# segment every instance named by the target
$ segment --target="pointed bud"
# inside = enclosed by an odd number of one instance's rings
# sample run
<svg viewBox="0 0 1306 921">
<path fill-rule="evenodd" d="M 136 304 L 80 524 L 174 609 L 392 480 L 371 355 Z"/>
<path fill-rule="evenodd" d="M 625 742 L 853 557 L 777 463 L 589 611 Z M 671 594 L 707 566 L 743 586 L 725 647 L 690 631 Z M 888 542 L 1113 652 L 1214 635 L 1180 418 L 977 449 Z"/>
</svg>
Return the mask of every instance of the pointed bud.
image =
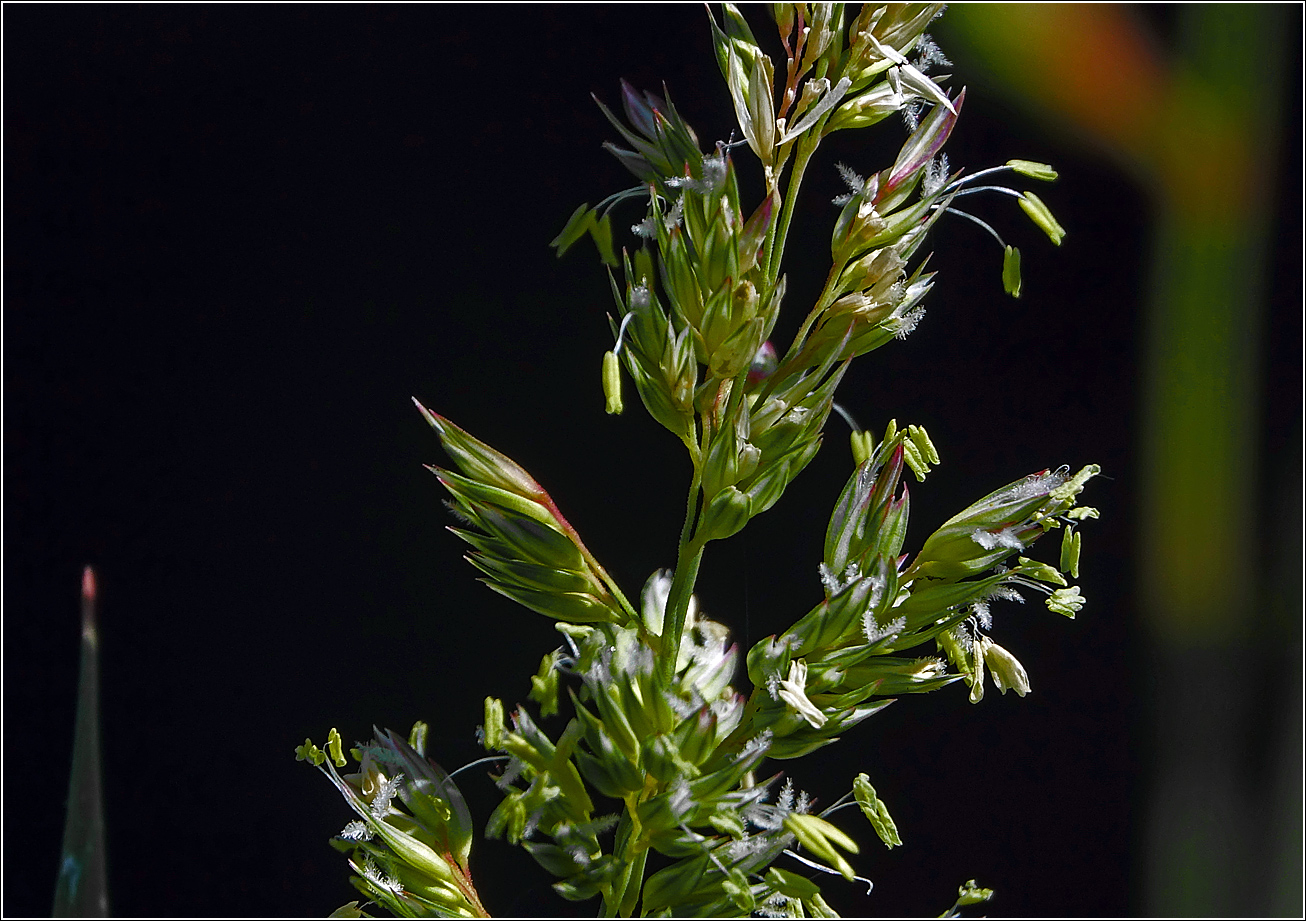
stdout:
<svg viewBox="0 0 1306 921">
<path fill-rule="evenodd" d="M 899 203 L 894 199 L 894 194 L 904 187 L 910 179 L 923 171 L 943 146 L 952 131 L 965 98 L 964 88 L 956 100 L 947 106 L 937 105 L 912 134 L 902 148 L 894 165 L 889 171 L 889 179 L 881 187 L 874 204 L 884 210 Z"/>
<path fill-rule="evenodd" d="M 742 818 L 735 811 L 724 805 L 708 817 L 708 821 L 717 831 L 735 838 L 742 838 L 746 833 L 746 827 Z"/>
<path fill-rule="evenodd" d="M 752 502 L 749 496 L 733 486 L 729 486 L 717 493 L 704 511 L 699 522 L 695 539 L 702 542 L 730 537 L 742 529 L 750 518 Z"/>
<path fill-rule="evenodd" d="M 521 792 L 513 789 L 492 812 L 486 825 L 486 838 L 497 838 L 507 833 L 507 840 L 515 845 L 523 836 L 528 816 Z"/>
<path fill-rule="evenodd" d="M 436 430 L 446 451 L 464 473 L 473 480 L 487 484 L 539 503 L 551 501 L 542 487 L 522 468 L 508 457 L 475 438 L 445 418 L 430 411 L 414 398 L 414 403 L 425 420 Z"/>
<path fill-rule="evenodd" d="M 1019 201 L 1020 206 L 1037 226 L 1044 231 L 1055 245 L 1060 245 L 1066 233 L 1064 229 L 1056 220 L 1048 208 L 1037 196 L 1030 192 L 1024 192 Z"/>
</svg>

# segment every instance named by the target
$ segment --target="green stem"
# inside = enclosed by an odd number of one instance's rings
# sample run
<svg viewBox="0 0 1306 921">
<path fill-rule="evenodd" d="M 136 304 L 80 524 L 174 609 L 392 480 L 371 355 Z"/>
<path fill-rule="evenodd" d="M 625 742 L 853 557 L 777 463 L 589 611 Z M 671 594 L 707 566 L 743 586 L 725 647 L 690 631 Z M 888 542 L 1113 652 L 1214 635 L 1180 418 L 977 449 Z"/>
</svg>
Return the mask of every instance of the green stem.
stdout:
<svg viewBox="0 0 1306 921">
<path fill-rule="evenodd" d="M 834 300 L 834 294 L 838 281 L 841 276 L 846 263 L 835 262 L 832 266 L 822 291 L 815 305 L 804 320 L 792 342 L 789 352 L 786 356 L 786 362 L 796 357 L 812 326 L 818 318 Z"/>
<path fill-rule="evenodd" d="M 785 194 L 780 219 L 772 228 L 767 244 L 766 277 L 772 285 L 777 281 L 788 231 L 796 205 L 797 196 L 807 165 L 819 144 L 819 133 L 802 138 L 798 143 L 798 150 Z"/>
<path fill-rule="evenodd" d="M 798 152 L 790 178 L 790 182 L 785 194 L 785 200 L 780 221 L 772 229 L 767 241 L 765 276 L 772 285 L 777 281 L 788 231 L 796 203 L 797 196 L 807 164 L 818 147 L 822 139 L 825 125 L 833 112 L 827 112 L 798 142 Z M 810 79 L 818 79 L 826 76 L 830 65 L 829 59 L 823 56 L 816 64 Z M 776 183 L 781 179 L 777 172 Z M 796 51 L 800 58 L 803 52 Z"/>
<path fill-rule="evenodd" d="M 681 547 L 667 604 L 667 610 L 664 619 L 662 657 L 658 664 L 660 684 L 670 688 L 675 672 L 675 667 L 689 604 L 703 554 L 703 545 L 692 541 Z"/>
<path fill-rule="evenodd" d="M 663 619 L 661 657 L 657 664 L 658 677 L 662 686 L 670 688 L 673 678 L 689 602 L 696 580 L 703 553 L 703 545 L 692 538 L 696 517 L 698 496 L 701 480 L 701 465 L 696 462 L 688 496 L 686 514 L 678 546 L 677 561 Z"/>
</svg>

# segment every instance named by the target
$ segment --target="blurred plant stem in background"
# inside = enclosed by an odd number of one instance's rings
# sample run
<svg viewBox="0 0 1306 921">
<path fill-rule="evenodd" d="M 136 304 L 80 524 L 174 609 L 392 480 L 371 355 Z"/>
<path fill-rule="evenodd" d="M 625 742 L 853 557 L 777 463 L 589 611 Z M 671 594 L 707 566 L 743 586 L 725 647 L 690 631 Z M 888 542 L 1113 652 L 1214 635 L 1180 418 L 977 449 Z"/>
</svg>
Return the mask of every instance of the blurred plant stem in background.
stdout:
<svg viewBox="0 0 1306 921">
<path fill-rule="evenodd" d="M 1148 708 L 1143 754 L 1148 772 L 1141 831 L 1139 912 L 1150 915 L 1300 914 L 1302 909 L 1300 675 L 1301 627 L 1294 575 L 1268 572 L 1259 550 L 1285 540 L 1295 547 L 1299 514 L 1259 523 L 1258 508 L 1300 502 L 1291 465 L 1274 465 L 1284 476 L 1266 503 L 1258 491 L 1264 341 L 1285 48 L 1291 19 L 1285 6 L 1250 4 L 1180 5 L 1177 56 L 1163 59 L 1129 8 L 1113 5 L 957 5 L 937 29 L 959 58 L 974 57 L 1015 98 L 1106 149 L 1153 193 L 1154 225 L 1143 357 L 1138 479 L 1140 495 L 1138 599 L 1145 623 Z M 1254 709 L 1267 699 L 1280 710 L 1267 722 Z M 1250 737 L 1257 731 L 1273 733 L 1269 742 Z"/>
<path fill-rule="evenodd" d="M 97 587 L 94 571 L 88 566 L 83 571 L 81 601 L 81 665 L 64 838 L 54 897 L 53 917 L 108 917 L 108 907 L 103 790 L 100 752 Z"/>
<path fill-rule="evenodd" d="M 1272 59 L 1286 18 L 1273 6 L 1185 6 L 1181 51 L 1191 71 L 1177 83 L 1179 116 L 1161 173 L 1174 172 L 1158 220 L 1148 333 L 1142 445 L 1145 520 L 1141 524 L 1143 601 L 1159 666 L 1151 732 L 1156 757 L 1151 786 L 1144 907 L 1155 912 L 1300 914 L 1300 789 L 1295 782 L 1257 785 L 1247 772 L 1248 727 L 1273 728 L 1285 753 L 1301 747 L 1286 721 L 1264 727 L 1253 711 L 1257 691 L 1237 663 L 1264 652 L 1273 671 L 1290 671 L 1300 655 L 1299 626 L 1286 608 L 1274 613 L 1259 551 L 1264 524 L 1257 522 L 1261 367 L 1265 324 L 1282 61 Z M 1297 816 L 1291 834 L 1274 835 L 1275 819 Z"/>
</svg>

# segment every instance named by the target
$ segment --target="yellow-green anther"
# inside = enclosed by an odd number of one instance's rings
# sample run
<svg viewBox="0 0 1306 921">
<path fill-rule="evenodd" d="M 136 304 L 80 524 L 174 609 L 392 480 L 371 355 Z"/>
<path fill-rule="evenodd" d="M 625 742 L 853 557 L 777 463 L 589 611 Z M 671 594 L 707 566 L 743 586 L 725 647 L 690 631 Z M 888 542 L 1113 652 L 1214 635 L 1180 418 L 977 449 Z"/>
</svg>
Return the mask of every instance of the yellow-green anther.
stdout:
<svg viewBox="0 0 1306 921">
<path fill-rule="evenodd" d="M 1097 509 L 1090 507 L 1077 507 L 1066 512 L 1066 517 L 1074 520 L 1081 521 L 1087 518 L 1091 518 L 1096 519 L 1100 517 Z"/>
<path fill-rule="evenodd" d="M 931 465 L 937 465 L 941 462 L 937 451 L 924 428 L 920 426 L 911 425 L 908 429 L 909 437 L 918 450 L 922 458 Z"/>
<path fill-rule="evenodd" d="M 606 214 L 603 218 L 594 222 L 590 228 L 591 235 L 599 252 L 602 262 L 609 267 L 616 268 L 619 264 L 613 248 L 613 236 L 610 214 Z"/>
<path fill-rule="evenodd" d="M 1067 585 L 1065 579 L 1057 569 L 1049 565 L 1023 557 L 1019 557 L 1018 562 L 1021 575 L 1040 581 L 1063 586 Z"/>
<path fill-rule="evenodd" d="M 312 742 L 310 738 L 306 738 L 304 744 L 296 747 L 295 752 L 297 761 L 301 761 L 306 760 L 315 766 L 321 766 L 324 762 L 326 757 L 316 745 Z"/>
<path fill-rule="evenodd" d="M 1048 208 L 1037 196 L 1030 192 L 1024 192 L 1019 200 L 1020 206 L 1037 226 L 1044 231 L 1055 245 L 1060 245 L 1066 233 L 1064 229 L 1055 219 Z"/>
<path fill-rule="evenodd" d="M 572 214 L 563 230 L 551 241 L 550 246 L 556 249 L 558 259 L 593 226 L 594 218 L 593 213 L 586 204 L 582 204 Z"/>
<path fill-rule="evenodd" d="M 505 734 L 504 711 L 503 704 L 499 699 L 492 697 L 486 697 L 484 706 L 483 746 L 488 750 L 497 750 L 502 749 Z"/>
<path fill-rule="evenodd" d="M 1019 250 L 1015 247 L 1009 245 L 1005 247 L 1002 272 L 1002 279 L 1004 291 L 1014 298 L 1019 298 L 1021 291 L 1020 258 Z"/>
<path fill-rule="evenodd" d="M 982 700 L 984 691 L 984 660 L 982 652 L 982 642 L 978 639 L 973 639 L 971 643 L 971 652 L 973 652 L 971 681 L 970 702 L 975 705 Z"/>
<path fill-rule="evenodd" d="M 571 624 L 563 622 L 559 622 L 554 625 L 556 630 L 565 636 L 579 643 L 583 641 L 593 633 L 595 628 L 581 624 Z"/>
<path fill-rule="evenodd" d="M 868 430 L 851 432 L 850 440 L 855 467 L 860 466 L 868 460 L 874 451 L 874 437 Z"/>
<path fill-rule="evenodd" d="M 897 432 L 896 420 L 891 419 L 887 425 L 885 435 L 881 442 L 888 442 Z"/>
<path fill-rule="evenodd" d="M 1060 553 L 1059 569 L 1077 579 L 1080 575 L 1078 570 L 1081 544 L 1081 535 L 1068 525 L 1064 530 Z"/>
<path fill-rule="evenodd" d="M 878 797 L 874 788 L 870 783 L 868 775 L 861 773 L 854 780 L 853 790 L 856 801 L 882 841 L 889 848 L 902 845 L 896 826 L 883 802 Z"/>
<path fill-rule="evenodd" d="M 1058 174 L 1051 165 L 1039 163 L 1032 161 L 1017 159 L 1008 160 L 1006 165 L 1018 173 L 1042 181 L 1052 182 L 1058 178 Z"/>
<path fill-rule="evenodd" d="M 1099 473 L 1101 469 L 1099 465 L 1091 464 L 1084 467 L 1073 477 L 1049 492 L 1049 498 L 1058 502 L 1070 501 L 1081 492 L 1088 480 Z"/>
<path fill-rule="evenodd" d="M 617 357 L 614 351 L 609 350 L 604 354 L 602 370 L 603 385 L 606 403 L 605 408 L 607 414 L 622 414 L 624 407 L 622 401 L 620 371 Z"/>
<path fill-rule="evenodd" d="M 341 737 L 337 729 L 333 727 L 330 731 L 327 742 L 327 751 L 333 763 L 338 767 L 344 767 L 347 761 L 343 754 Z"/>
<path fill-rule="evenodd" d="M 983 902 L 988 900 L 992 897 L 994 890 L 978 887 L 973 879 L 959 888 L 959 895 L 956 906 L 960 907 Z"/>
<path fill-rule="evenodd" d="M 858 844 L 842 830 L 825 819 L 818 816 L 804 816 L 809 824 L 817 828 L 830 842 L 851 853 L 859 853 L 860 849 Z"/>
<path fill-rule="evenodd" d="M 835 845 L 853 853 L 859 852 L 856 843 L 837 827 L 817 816 L 791 813 L 783 819 L 783 827 L 794 835 L 796 839 L 814 855 L 828 863 L 850 882 L 855 876 L 853 869 L 844 857 L 835 849 Z"/>
<path fill-rule="evenodd" d="M 425 756 L 426 746 L 426 742 L 429 731 L 429 725 L 422 721 L 416 721 L 410 731 L 408 742 L 409 746 L 420 755 Z"/>
<path fill-rule="evenodd" d="M 912 471 L 918 482 L 923 482 L 928 471 L 928 466 L 922 457 L 916 445 L 911 439 L 907 438 L 900 443 L 903 450 L 903 460 Z"/>
<path fill-rule="evenodd" d="M 1085 605 L 1086 600 L 1080 593 L 1079 587 L 1073 587 L 1055 590 L 1046 601 L 1047 607 L 1055 613 L 1059 613 L 1074 620 L 1075 614 Z"/>
<path fill-rule="evenodd" d="M 791 813 L 784 818 L 783 823 L 785 830 L 793 834 L 799 843 L 822 858 L 829 859 L 827 856 L 835 853 L 823 837 L 798 820 L 809 817 L 795 813 Z"/>
</svg>

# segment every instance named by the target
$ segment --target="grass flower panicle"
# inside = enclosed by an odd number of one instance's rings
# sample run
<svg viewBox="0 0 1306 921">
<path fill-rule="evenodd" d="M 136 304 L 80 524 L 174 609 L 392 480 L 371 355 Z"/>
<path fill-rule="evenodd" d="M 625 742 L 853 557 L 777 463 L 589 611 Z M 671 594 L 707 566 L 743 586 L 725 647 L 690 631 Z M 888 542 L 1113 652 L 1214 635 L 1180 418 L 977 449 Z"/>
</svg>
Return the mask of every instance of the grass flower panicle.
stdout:
<svg viewBox="0 0 1306 921">
<path fill-rule="evenodd" d="M 974 703 L 982 701 L 986 672 L 1000 692 L 1030 693 L 1026 667 L 988 635 L 1001 628 L 992 601 L 1024 601 L 1017 588 L 1042 592 L 1051 611 L 1073 618 L 1086 603 L 1078 585 L 1083 523 L 1098 513 L 1076 499 L 1098 468 L 1044 470 L 997 489 L 944 522 L 913 551 L 908 541 L 910 502 L 904 471 L 923 483 L 941 456 L 923 427 L 889 421 L 881 436 L 860 428 L 834 396 L 851 362 L 909 334 L 922 320 L 934 276 L 920 255 L 936 222 L 950 213 L 978 223 L 1002 246 L 1001 288 L 1020 297 L 1020 253 L 991 226 L 957 207 L 964 197 L 983 192 L 1010 198 L 1058 246 L 1066 232 L 1036 194 L 976 181 L 1001 174 L 1048 182 L 1058 179 L 1052 167 L 1023 159 L 970 173 L 952 167 L 945 149 L 967 98 L 933 70 L 951 63 L 925 31 L 943 4 L 773 4 L 776 38 L 761 43 L 743 11 L 730 3 L 709 14 L 713 49 L 743 140 L 704 147 L 670 98 L 621 83 L 619 111 L 595 100 L 620 139 L 604 146 L 634 176 L 635 184 L 574 212 L 552 244 L 559 256 L 587 237 L 611 275 L 611 346 L 601 358 L 605 413 L 624 414 L 629 387 L 652 419 L 685 446 L 691 467 L 684 522 L 668 567 L 652 573 L 633 605 L 548 492 L 520 464 L 418 403 L 452 464 L 431 470 L 448 493 L 470 561 L 490 589 L 554 621 L 564 645 L 544 654 L 527 694 L 536 710 L 487 698 L 478 737 L 492 760 L 506 762 L 494 780 L 503 796 L 485 831 L 520 847 L 557 879 L 553 889 L 568 901 L 598 900 L 603 915 L 834 917 L 811 871 L 871 884 L 855 871 L 860 845 L 829 816 L 855 804 L 887 848 L 903 844 L 897 827 L 865 772 L 849 777 L 850 791 L 823 811 L 788 778 L 758 779 L 766 762 L 792 760 L 830 744 L 898 698 L 965 682 Z M 325 773 L 357 815 L 331 842 L 350 857 L 354 886 L 372 903 L 401 916 L 486 916 L 469 871 L 472 819 L 454 780 L 425 755 L 426 727 L 420 722 L 406 740 L 383 729 L 351 751 L 359 770 L 342 776 L 347 759 L 334 729 L 324 750 L 307 740 L 295 752 Z M 726 626 L 705 616 L 693 592 L 710 543 L 731 538 L 772 507 L 820 449 L 831 411 L 852 425 L 853 468 L 833 506 L 817 568 L 821 596 L 785 630 L 740 651 Z M 787 346 L 772 342 L 788 286 L 782 267 L 799 190 L 815 152 L 830 133 L 868 128 L 897 112 L 909 128 L 895 159 L 878 170 L 835 164 L 848 190 L 835 199 L 828 275 Z M 1043 534 L 1063 528 L 1056 565 L 1027 557 Z M 763 166 L 760 188 L 744 188 L 734 158 L 751 152 Z M 960 889 L 951 914 L 993 895 L 970 881 Z"/>
</svg>

